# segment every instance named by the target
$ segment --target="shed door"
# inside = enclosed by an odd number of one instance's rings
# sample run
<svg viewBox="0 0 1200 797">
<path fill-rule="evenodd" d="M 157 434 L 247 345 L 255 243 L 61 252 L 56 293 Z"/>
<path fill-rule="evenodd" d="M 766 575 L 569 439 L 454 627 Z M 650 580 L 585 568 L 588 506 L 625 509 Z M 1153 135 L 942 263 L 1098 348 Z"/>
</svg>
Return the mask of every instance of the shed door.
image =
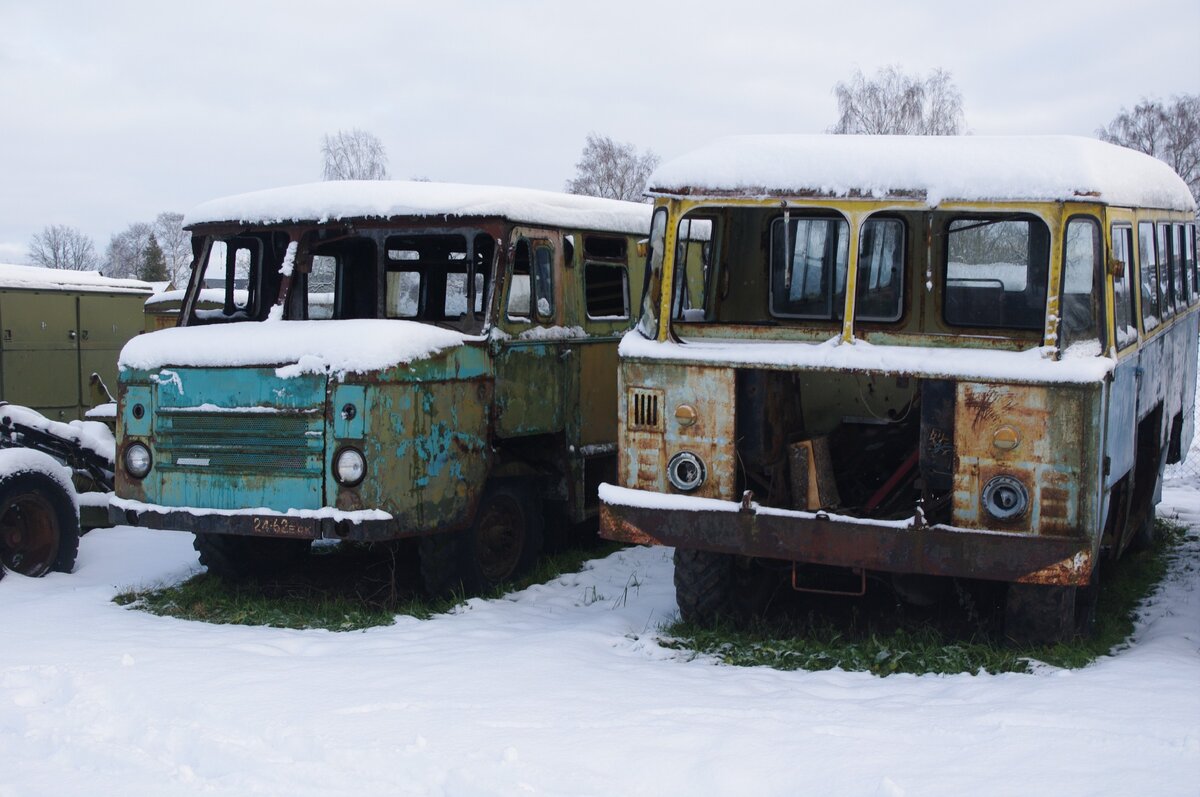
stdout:
<svg viewBox="0 0 1200 797">
<path fill-rule="evenodd" d="M 62 294 L 9 291 L 0 294 L 0 370 L 2 377 L 0 396 L 3 400 L 31 407 L 56 420 L 78 418 L 80 399 L 78 333 L 76 296 Z"/>
</svg>

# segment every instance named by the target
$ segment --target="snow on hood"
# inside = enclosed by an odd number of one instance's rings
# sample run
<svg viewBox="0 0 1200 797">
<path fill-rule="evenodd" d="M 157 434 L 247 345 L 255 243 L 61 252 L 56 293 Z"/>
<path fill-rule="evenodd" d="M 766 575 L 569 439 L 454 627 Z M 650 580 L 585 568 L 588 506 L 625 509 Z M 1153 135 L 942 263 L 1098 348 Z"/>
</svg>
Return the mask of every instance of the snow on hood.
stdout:
<svg viewBox="0 0 1200 797">
<path fill-rule="evenodd" d="M 840 198 L 860 194 L 883 199 L 892 192 L 905 196 L 924 195 L 930 207 L 945 201 L 1029 200 L 1068 201 L 1086 198 L 1110 204 L 1195 211 L 1195 201 L 1186 184 L 1168 165 L 1148 155 L 1091 138 L 1071 136 L 877 136 L 855 135 L 754 135 L 723 138 L 661 165 L 650 178 L 651 193 L 671 194 L 685 188 L 742 193 L 808 193 Z"/>
<path fill-rule="evenodd" d="M 151 293 L 155 287 L 152 283 L 131 279 L 108 278 L 95 271 L 77 271 L 8 264 L 0 264 L 0 288 L 13 288 L 47 290 L 68 290 L 119 293 Z"/>
<path fill-rule="evenodd" d="M 155 370 L 166 366 L 201 367 L 278 366 L 276 373 L 282 377 L 293 377 L 305 373 L 360 373 L 384 369 L 423 358 L 463 344 L 465 336 L 457 332 L 415 322 L 399 320 L 362 319 L 344 320 L 249 322 L 193 327 L 176 327 L 138 336 L 130 340 L 121 352 L 119 363 L 121 369 Z"/>
<path fill-rule="evenodd" d="M 646 204 L 520 188 L 425 182 L 391 181 L 329 181 L 265 190 L 213 200 L 199 205 L 186 215 L 185 225 L 213 222 L 277 223 L 292 221 L 326 221 L 351 218 L 384 218 L 397 216 L 478 217 L 499 217 L 526 223 L 645 235 L 649 230 L 651 207 Z"/>
</svg>

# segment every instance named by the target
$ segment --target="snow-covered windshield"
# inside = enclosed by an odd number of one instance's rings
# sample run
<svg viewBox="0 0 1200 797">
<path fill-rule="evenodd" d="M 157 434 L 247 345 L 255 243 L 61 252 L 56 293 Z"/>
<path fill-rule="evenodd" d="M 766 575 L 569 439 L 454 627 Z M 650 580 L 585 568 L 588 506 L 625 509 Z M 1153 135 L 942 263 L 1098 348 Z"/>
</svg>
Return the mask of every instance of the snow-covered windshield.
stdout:
<svg viewBox="0 0 1200 797">
<path fill-rule="evenodd" d="M 211 310 L 211 302 L 195 301 L 190 324 L 285 318 L 295 320 L 361 319 L 386 318 L 428 321 L 473 334 L 483 329 L 496 250 L 495 237 L 479 230 L 412 232 L 393 230 L 367 230 L 357 233 L 348 230 L 317 229 L 302 235 L 291 260 L 287 257 L 289 237 L 282 233 L 248 233 L 227 237 L 214 236 L 207 244 L 202 278 L 191 287 L 196 297 L 222 296 L 221 307 Z M 287 296 L 280 297 L 286 278 Z"/>
</svg>

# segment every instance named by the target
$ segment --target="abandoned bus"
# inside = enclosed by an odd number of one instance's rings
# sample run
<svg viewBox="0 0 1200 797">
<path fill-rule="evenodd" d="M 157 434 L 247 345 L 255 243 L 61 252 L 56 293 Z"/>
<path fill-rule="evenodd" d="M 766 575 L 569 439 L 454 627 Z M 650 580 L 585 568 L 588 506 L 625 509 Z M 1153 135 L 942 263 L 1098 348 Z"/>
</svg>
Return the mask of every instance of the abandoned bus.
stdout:
<svg viewBox="0 0 1200 797">
<path fill-rule="evenodd" d="M 1164 465 L 1184 457 L 1192 438 L 1197 359 L 1197 268 L 1193 198 L 1182 180 L 1161 161 L 1098 141 L 1071 137 L 983 137 L 758 136 L 727 139 L 663 165 L 651 179 L 654 208 L 642 318 L 620 345 L 619 484 L 601 488 L 601 534 L 614 540 L 675 546 L 677 600 L 683 618 L 700 621 L 742 610 L 769 572 L 785 571 L 796 589 L 863 594 L 870 576 L 891 579 L 899 596 L 923 601 L 947 576 L 1007 583 L 1006 627 L 1013 638 L 1044 639 L 1071 633 L 1075 608 L 1085 608 L 1100 554 L 1116 556 L 1151 530 Z"/>
<path fill-rule="evenodd" d="M 176 327 L 142 335 L 123 350 L 120 361 L 116 494 L 111 509 L 120 522 L 194 532 L 201 561 L 217 574 L 238 575 L 277 566 L 305 553 L 315 539 L 374 541 L 421 535 L 421 565 L 427 588 L 440 593 L 462 584 L 472 590 L 505 580 L 532 561 L 541 547 L 543 507 L 552 504 L 571 522 L 596 516 L 598 484 L 616 475 L 616 347 L 633 319 L 631 287 L 643 285 L 638 246 L 649 230 L 649 205 L 518 189 L 416 182 L 348 181 L 264 191 L 205 203 L 189 215 L 195 263 Z"/>
</svg>

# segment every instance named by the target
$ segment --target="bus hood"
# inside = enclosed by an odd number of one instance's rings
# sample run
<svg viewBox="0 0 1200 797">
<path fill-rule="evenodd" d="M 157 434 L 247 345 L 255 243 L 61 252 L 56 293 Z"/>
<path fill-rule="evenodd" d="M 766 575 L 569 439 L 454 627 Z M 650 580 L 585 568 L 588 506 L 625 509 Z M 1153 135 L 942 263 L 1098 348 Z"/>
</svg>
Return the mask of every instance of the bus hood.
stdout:
<svg viewBox="0 0 1200 797">
<path fill-rule="evenodd" d="M 177 327 L 137 336 L 128 342 L 121 352 L 119 366 L 121 370 L 151 371 L 165 367 L 253 367 L 274 366 L 276 377 L 287 378 L 308 374 L 331 374 L 339 376 L 382 370 L 423 359 L 462 345 L 467 338 L 462 333 L 416 322 L 399 320 L 358 319 L 354 320 L 281 321 L 245 322 L 193 327 Z"/>
</svg>

